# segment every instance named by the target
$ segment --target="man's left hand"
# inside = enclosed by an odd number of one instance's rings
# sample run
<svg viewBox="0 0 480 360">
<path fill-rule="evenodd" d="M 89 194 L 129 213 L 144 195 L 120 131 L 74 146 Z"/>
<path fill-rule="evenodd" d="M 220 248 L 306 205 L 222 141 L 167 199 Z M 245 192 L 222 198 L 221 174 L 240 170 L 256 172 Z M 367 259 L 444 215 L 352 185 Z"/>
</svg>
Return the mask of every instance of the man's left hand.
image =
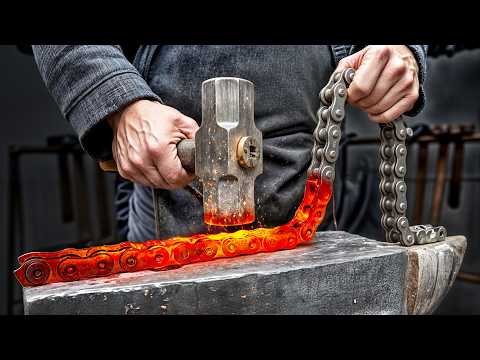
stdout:
<svg viewBox="0 0 480 360">
<path fill-rule="evenodd" d="M 404 45 L 371 45 L 352 55 L 342 59 L 339 63 L 336 71 L 342 70 L 346 68 L 352 68 L 356 71 L 354 79 L 348 90 L 348 102 L 366 112 L 371 120 L 378 123 L 386 123 L 394 120 L 404 113 L 412 109 L 419 96 L 418 65 L 410 49 Z"/>
</svg>

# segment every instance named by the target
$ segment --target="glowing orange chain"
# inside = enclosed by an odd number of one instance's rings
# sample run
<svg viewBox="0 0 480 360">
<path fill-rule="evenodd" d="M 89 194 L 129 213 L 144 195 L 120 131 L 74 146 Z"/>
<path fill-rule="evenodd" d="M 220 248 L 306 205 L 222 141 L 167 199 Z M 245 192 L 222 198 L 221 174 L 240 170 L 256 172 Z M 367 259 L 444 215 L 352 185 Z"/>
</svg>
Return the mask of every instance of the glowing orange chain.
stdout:
<svg viewBox="0 0 480 360">
<path fill-rule="evenodd" d="M 207 234 L 198 234 L 188 237 L 176 237 L 165 240 L 151 240 L 141 243 L 125 242 L 114 245 L 99 246 L 82 249 L 66 249 L 55 252 L 30 252 L 17 258 L 21 267 L 14 271 L 18 281 L 24 286 L 35 286 L 58 282 L 73 281 L 83 279 L 106 276 L 117 273 L 138 271 L 151 269 L 166 270 L 191 263 L 207 261 L 220 258 L 286 249 L 291 249 L 302 243 L 310 241 L 324 217 L 326 209 L 332 193 L 332 187 L 330 182 L 312 176 L 307 179 L 304 197 L 292 220 L 286 224 L 272 228 L 259 228 L 251 230 L 241 230 L 231 233 Z"/>
</svg>

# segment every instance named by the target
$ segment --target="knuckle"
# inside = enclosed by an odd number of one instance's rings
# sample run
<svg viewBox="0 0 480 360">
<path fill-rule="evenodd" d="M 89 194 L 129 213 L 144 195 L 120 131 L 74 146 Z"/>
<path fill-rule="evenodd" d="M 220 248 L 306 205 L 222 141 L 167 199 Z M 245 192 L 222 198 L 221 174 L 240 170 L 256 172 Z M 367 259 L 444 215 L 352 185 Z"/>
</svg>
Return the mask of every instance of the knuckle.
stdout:
<svg viewBox="0 0 480 360">
<path fill-rule="evenodd" d="M 391 68 L 391 72 L 393 76 L 398 77 L 402 75 L 404 75 L 407 70 L 407 64 L 403 61 L 400 59 L 398 59 L 392 63 Z"/>
<path fill-rule="evenodd" d="M 405 88 L 409 88 L 413 86 L 415 83 L 415 75 L 412 73 L 411 73 L 407 76 L 406 76 L 404 80 Z"/>
<path fill-rule="evenodd" d="M 147 152 L 151 157 L 156 158 L 160 157 L 162 155 L 164 147 L 163 148 L 162 144 L 155 142 L 156 143 L 147 142 L 146 147 Z"/>
<path fill-rule="evenodd" d="M 181 113 L 177 110 L 171 107 L 169 107 L 166 112 L 166 116 L 171 119 L 174 120 L 179 119 L 181 117 Z"/>
<path fill-rule="evenodd" d="M 390 57 L 391 53 L 391 51 L 389 47 L 387 46 L 383 46 L 376 48 L 376 57 L 381 60 L 386 60 Z"/>
<path fill-rule="evenodd" d="M 178 112 L 180 111 L 174 110 L 170 113 L 170 117 L 175 120 L 181 120 L 182 118 L 182 113 Z"/>
<path fill-rule="evenodd" d="M 404 84 L 405 89 L 407 89 L 411 88 L 414 84 L 414 80 L 410 78 L 406 78 L 408 79 L 405 79 L 405 86 Z"/>
<path fill-rule="evenodd" d="M 369 90 L 367 85 L 363 83 L 355 83 L 350 86 L 354 100 L 356 98 L 361 98 L 366 96 L 369 94 Z"/>
</svg>

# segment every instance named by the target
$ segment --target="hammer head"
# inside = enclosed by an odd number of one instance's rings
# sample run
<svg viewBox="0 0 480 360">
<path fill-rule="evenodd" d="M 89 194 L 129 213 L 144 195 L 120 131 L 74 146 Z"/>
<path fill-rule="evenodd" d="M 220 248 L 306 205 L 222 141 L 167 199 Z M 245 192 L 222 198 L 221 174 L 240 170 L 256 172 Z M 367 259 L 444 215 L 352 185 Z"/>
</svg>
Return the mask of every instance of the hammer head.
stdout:
<svg viewBox="0 0 480 360">
<path fill-rule="evenodd" d="M 200 128 L 195 136 L 195 171 L 203 185 L 204 219 L 205 223 L 213 225 L 229 226 L 247 224 L 255 221 L 254 183 L 256 178 L 263 170 L 262 133 L 257 129 L 254 123 L 254 85 L 249 81 L 238 78 L 211 78 L 202 83 L 202 122 Z"/>
</svg>

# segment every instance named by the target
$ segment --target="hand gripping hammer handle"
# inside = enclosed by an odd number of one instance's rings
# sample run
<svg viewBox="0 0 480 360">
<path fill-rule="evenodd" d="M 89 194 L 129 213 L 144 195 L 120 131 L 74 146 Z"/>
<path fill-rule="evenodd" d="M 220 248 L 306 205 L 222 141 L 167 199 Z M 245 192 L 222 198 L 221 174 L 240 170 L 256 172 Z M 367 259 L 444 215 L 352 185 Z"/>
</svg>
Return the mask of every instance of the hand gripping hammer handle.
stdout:
<svg viewBox="0 0 480 360">
<path fill-rule="evenodd" d="M 177 153 L 183 167 L 188 173 L 195 174 L 195 143 L 194 139 L 185 139 L 180 141 L 177 145 Z M 99 165 L 102 170 L 108 172 L 118 172 L 117 164 L 116 164 L 115 160 L 109 160 L 107 161 L 100 161 Z"/>
</svg>

